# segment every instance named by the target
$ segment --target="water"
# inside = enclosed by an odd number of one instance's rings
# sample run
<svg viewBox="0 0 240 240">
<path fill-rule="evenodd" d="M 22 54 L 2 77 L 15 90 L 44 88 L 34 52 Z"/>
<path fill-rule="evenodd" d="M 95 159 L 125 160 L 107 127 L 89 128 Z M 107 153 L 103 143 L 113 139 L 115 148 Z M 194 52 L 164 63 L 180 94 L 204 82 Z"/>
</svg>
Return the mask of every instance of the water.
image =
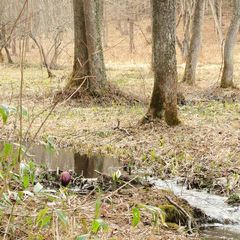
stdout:
<svg viewBox="0 0 240 240">
<path fill-rule="evenodd" d="M 86 178 L 94 178 L 99 176 L 96 171 L 107 174 L 111 174 L 121 167 L 120 163 L 118 159 L 113 157 L 106 156 L 98 153 L 94 153 L 88 154 L 74 151 L 70 149 L 59 149 L 55 151 L 48 151 L 44 145 L 33 145 L 29 151 L 29 156 L 39 165 L 46 166 L 49 171 L 54 171 L 58 169 L 63 171 L 67 171 L 71 170 L 75 171 L 78 175 L 82 175 Z M 0 143 L 0 152 L 3 146 L 3 143 Z"/>
<path fill-rule="evenodd" d="M 55 151 L 48 151 L 44 146 L 40 145 L 36 145 L 31 148 L 30 153 L 33 154 L 33 158 L 36 163 L 40 165 L 41 164 L 46 166 L 50 170 L 54 170 L 59 169 L 63 171 L 70 170 L 74 170 L 78 175 L 82 175 L 86 178 L 94 178 L 99 176 L 96 171 L 107 174 L 111 174 L 119 168 L 120 168 L 120 163 L 118 159 L 97 153 L 85 154 L 87 153 L 76 152 L 70 149 L 62 149 Z"/>
<path fill-rule="evenodd" d="M 226 202 L 227 198 L 220 196 L 212 194 L 207 193 L 206 191 L 188 190 L 184 186 L 178 185 L 176 181 L 168 180 L 170 181 L 164 181 L 157 179 L 149 179 L 158 188 L 170 190 L 176 195 L 181 198 L 187 200 L 190 205 L 203 211 L 209 218 L 218 223 L 219 224 L 204 225 L 201 232 L 203 239 L 213 240 L 217 239 L 240 240 L 240 207 L 235 207 L 229 206 Z"/>
</svg>

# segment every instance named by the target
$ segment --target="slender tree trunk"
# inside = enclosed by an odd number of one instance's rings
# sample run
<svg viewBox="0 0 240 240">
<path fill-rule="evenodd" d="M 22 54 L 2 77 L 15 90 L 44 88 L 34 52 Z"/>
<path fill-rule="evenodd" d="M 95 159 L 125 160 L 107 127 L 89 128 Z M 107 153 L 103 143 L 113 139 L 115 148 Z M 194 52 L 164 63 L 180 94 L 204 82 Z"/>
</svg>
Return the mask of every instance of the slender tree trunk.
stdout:
<svg viewBox="0 0 240 240">
<path fill-rule="evenodd" d="M 0 63 L 3 63 L 4 61 L 4 57 L 1 50 L 0 51 Z"/>
<path fill-rule="evenodd" d="M 29 36 L 34 42 L 36 45 L 38 47 L 41 60 L 42 63 L 44 67 L 46 67 L 47 72 L 48 74 L 48 78 L 52 78 L 54 75 L 51 71 L 47 62 L 47 60 L 45 52 L 40 42 L 38 42 L 36 38 L 33 36 L 34 35 L 30 33 Z"/>
<path fill-rule="evenodd" d="M 222 8 L 223 0 L 215 0 L 215 7 L 217 15 L 218 21 L 220 25 L 221 29 L 222 27 Z"/>
<path fill-rule="evenodd" d="M 175 17 L 176 0 L 152 0 L 153 16 L 153 54 L 154 76 L 154 86 L 151 100 L 150 107 L 147 114 L 147 118 L 162 118 L 165 109 L 165 118 L 166 122 L 170 125 L 175 125 L 179 123 L 177 115 L 177 74 L 176 51 L 175 45 L 176 33 L 175 24 L 176 26 L 176 15 Z"/>
<path fill-rule="evenodd" d="M 194 85 L 195 83 L 195 79 L 197 64 L 201 46 L 202 32 L 204 16 L 205 0 L 197 0 L 195 5 L 195 9 L 193 18 L 192 29 L 192 33 L 189 52 L 187 58 L 184 75 L 183 80 L 185 82 L 189 84 L 190 85 Z"/>
<path fill-rule="evenodd" d="M 12 41 L 12 53 L 15 57 L 17 55 L 16 46 L 16 38 L 14 37 Z"/>
<path fill-rule="evenodd" d="M 12 57 L 11 59 L 10 53 L 6 45 L 6 33 L 5 26 L 3 23 L 1 26 L 0 41 L 0 42 L 4 43 L 2 45 L 6 53 L 8 61 L 8 63 L 12 64 L 13 62 Z"/>
<path fill-rule="evenodd" d="M 8 62 L 9 64 L 13 64 L 13 60 L 12 59 L 9 51 L 7 47 L 5 46 L 4 48 L 7 56 Z"/>
<path fill-rule="evenodd" d="M 135 49 L 134 42 L 134 22 L 135 21 L 131 20 L 129 22 L 129 49 L 130 53 L 133 53 Z"/>
<path fill-rule="evenodd" d="M 240 24 L 240 1 L 238 0 L 234 0 L 233 12 L 233 16 L 231 22 L 227 35 L 224 50 L 224 65 L 223 72 L 221 80 L 221 87 L 224 88 L 233 87 L 233 71 L 234 67 L 233 54 L 233 50 L 237 40 L 237 35 L 239 30 Z"/>
<path fill-rule="evenodd" d="M 220 2 L 220 0 L 214 1 L 216 0 L 209 0 L 210 5 L 212 12 L 215 23 L 216 29 L 217 29 L 217 33 L 219 38 L 220 46 L 222 46 L 223 38 L 223 34 L 222 29 L 221 22 L 219 14 L 219 8 L 222 6 L 219 6 Z"/>
</svg>

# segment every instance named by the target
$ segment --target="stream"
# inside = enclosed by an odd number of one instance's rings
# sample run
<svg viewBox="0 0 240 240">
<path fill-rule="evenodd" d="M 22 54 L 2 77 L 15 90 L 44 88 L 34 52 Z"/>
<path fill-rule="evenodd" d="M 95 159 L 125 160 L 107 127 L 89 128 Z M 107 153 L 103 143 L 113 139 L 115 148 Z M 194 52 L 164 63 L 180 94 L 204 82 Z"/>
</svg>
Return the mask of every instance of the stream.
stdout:
<svg viewBox="0 0 240 240">
<path fill-rule="evenodd" d="M 154 184 L 156 188 L 170 190 L 176 195 L 181 198 L 186 200 L 192 207 L 199 209 L 208 216 L 209 220 L 217 223 L 210 224 L 206 224 L 201 227 L 201 235 L 204 239 L 213 240 L 217 239 L 236 240 L 240 240 L 240 207 L 235 207 L 231 206 L 226 203 L 227 198 L 220 196 L 208 193 L 202 190 L 201 191 L 193 190 L 187 190 L 185 186 L 178 185 L 176 180 L 170 180 L 164 181 L 157 179 L 150 178 L 150 182 Z"/>
<path fill-rule="evenodd" d="M 227 198 L 225 197 L 207 193 L 206 191 L 188 190 L 183 186 L 179 185 L 176 180 L 164 181 L 152 178 L 148 180 L 158 188 L 170 190 L 179 197 L 186 200 L 192 207 L 199 209 L 208 216 L 211 223 L 201 226 L 201 235 L 203 239 L 210 240 L 220 239 L 235 240 L 240 240 L 240 207 L 232 207 L 226 203 Z M 90 155 L 77 153 L 67 149 L 60 150 L 56 152 L 52 152 L 46 151 L 45 147 L 40 145 L 35 145 L 31 151 L 35 156 L 34 159 L 39 164 L 46 164 L 48 168 L 53 170 L 59 168 L 63 170 L 67 170 L 71 169 L 87 178 L 92 178 L 97 177 L 95 170 L 103 173 L 110 174 L 120 168 L 121 166 L 120 162 L 115 158 L 99 154 L 92 154 Z"/>
<path fill-rule="evenodd" d="M 227 198 L 209 193 L 203 190 L 199 191 L 195 190 L 189 190 L 184 186 L 177 183 L 177 180 L 168 180 L 164 181 L 156 178 L 148 178 L 149 182 L 153 184 L 156 188 L 170 190 L 179 197 L 186 200 L 193 208 L 199 209 L 204 213 L 205 213 L 211 223 L 207 224 L 201 226 L 200 231 L 202 239 L 211 240 L 225 239 L 228 240 L 240 240 L 240 207 L 235 207 L 231 206 L 226 203 Z M 37 164 L 46 166 L 50 170 L 54 170 L 59 169 L 64 171 L 67 170 L 74 170 L 78 175 L 82 175 L 86 178 L 94 178 L 98 176 L 95 170 L 107 174 L 111 174 L 121 167 L 119 160 L 115 158 L 99 154 L 83 154 L 75 152 L 70 149 L 62 149 L 55 151 L 49 151 L 42 145 L 34 145 L 30 151 L 31 157 Z M 0 152 L 3 145 L 0 142 Z"/>
</svg>

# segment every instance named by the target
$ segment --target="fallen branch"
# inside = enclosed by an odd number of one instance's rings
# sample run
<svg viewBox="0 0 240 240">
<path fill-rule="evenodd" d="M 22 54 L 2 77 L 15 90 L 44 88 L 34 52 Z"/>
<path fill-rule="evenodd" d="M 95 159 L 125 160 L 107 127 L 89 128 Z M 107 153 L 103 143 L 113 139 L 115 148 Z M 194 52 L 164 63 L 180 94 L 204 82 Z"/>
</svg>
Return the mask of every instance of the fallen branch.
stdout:
<svg viewBox="0 0 240 240">
<path fill-rule="evenodd" d="M 192 227 L 192 217 L 188 214 L 190 213 L 188 213 L 180 206 L 174 201 L 169 197 L 167 196 L 165 196 L 166 198 L 169 202 L 171 204 L 175 207 L 180 210 L 180 212 L 186 216 L 187 217 L 188 231 L 192 234 L 193 234 Z"/>
<path fill-rule="evenodd" d="M 130 136 L 131 134 L 127 131 L 129 130 L 120 127 L 120 121 L 121 120 L 117 119 L 117 126 L 114 127 L 113 130 L 118 130 L 125 133 L 126 135 Z"/>
</svg>

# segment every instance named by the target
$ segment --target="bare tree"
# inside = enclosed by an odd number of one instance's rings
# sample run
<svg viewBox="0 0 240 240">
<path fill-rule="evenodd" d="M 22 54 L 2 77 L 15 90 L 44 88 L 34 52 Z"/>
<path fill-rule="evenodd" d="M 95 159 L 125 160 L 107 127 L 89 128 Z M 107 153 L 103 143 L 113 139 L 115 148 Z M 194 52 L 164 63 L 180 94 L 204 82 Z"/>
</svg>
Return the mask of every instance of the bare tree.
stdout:
<svg viewBox="0 0 240 240">
<path fill-rule="evenodd" d="M 237 35 L 239 30 L 240 24 L 240 0 L 234 0 L 233 12 L 233 16 L 231 22 L 227 35 L 224 50 L 224 65 L 223 72 L 221 80 L 221 87 L 224 88 L 232 87 L 233 85 L 233 71 L 234 67 L 233 54 L 233 50 L 237 39 Z"/>
<path fill-rule="evenodd" d="M 195 81 L 196 69 L 199 55 L 201 46 L 202 31 L 203 25 L 204 16 L 205 0 L 197 0 L 195 6 L 194 17 L 193 15 L 192 31 L 191 29 L 192 34 L 190 43 L 190 47 L 186 62 L 186 65 L 184 74 L 183 81 L 189 84 L 190 85 L 194 85 Z"/>
<path fill-rule="evenodd" d="M 177 125 L 179 122 L 177 115 L 177 74 L 176 51 L 175 44 L 176 34 L 176 30 L 175 26 L 176 22 L 175 16 L 176 0 L 152 0 L 153 16 L 153 57 L 154 79 L 154 86 L 151 100 L 150 107 L 146 116 L 148 120 L 148 118 L 162 118 L 165 110 L 165 119 L 168 125 Z"/>
<path fill-rule="evenodd" d="M 222 47 L 223 39 L 222 25 L 221 14 L 222 16 L 221 10 L 222 6 L 220 5 L 222 5 L 222 1 L 220 0 L 209 0 L 209 4 L 210 4 L 213 16 L 215 23 L 216 28 L 219 39 L 220 44 Z"/>
</svg>

